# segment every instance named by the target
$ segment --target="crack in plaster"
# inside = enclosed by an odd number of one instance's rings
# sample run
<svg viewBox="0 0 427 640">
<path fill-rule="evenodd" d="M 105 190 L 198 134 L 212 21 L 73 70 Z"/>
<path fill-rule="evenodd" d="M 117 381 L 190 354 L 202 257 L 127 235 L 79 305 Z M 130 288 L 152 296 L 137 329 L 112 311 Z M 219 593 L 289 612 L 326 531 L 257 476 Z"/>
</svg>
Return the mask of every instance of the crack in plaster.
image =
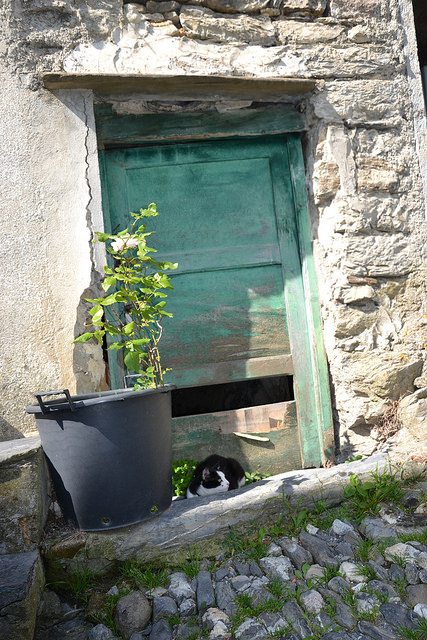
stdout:
<svg viewBox="0 0 427 640">
<path fill-rule="evenodd" d="M 90 259 L 92 265 L 91 274 L 91 286 L 93 283 L 95 268 L 95 264 L 93 242 L 93 231 L 91 227 L 91 209 L 90 209 L 93 199 L 93 195 L 89 175 L 90 167 L 89 158 L 90 154 L 89 147 L 89 140 L 90 130 L 88 122 L 87 100 L 87 96 L 83 96 L 83 111 L 85 131 L 84 138 L 84 143 L 85 155 L 84 159 L 85 167 L 85 180 L 88 192 L 88 200 L 85 208 L 86 212 L 86 219 L 87 225 L 90 235 L 89 245 Z"/>
</svg>

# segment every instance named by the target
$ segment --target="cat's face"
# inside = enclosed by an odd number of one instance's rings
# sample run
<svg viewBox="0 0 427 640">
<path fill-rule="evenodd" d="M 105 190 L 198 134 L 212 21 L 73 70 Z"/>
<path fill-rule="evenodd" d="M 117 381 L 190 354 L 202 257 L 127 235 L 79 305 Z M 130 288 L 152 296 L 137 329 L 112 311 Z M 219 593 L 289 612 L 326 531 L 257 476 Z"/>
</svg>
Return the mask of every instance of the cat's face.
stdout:
<svg viewBox="0 0 427 640">
<path fill-rule="evenodd" d="M 210 495 L 214 493 L 218 493 L 227 492 L 229 487 L 229 483 L 224 474 L 224 473 L 218 470 L 211 470 L 207 467 L 203 470 L 202 477 L 202 482 L 198 491 L 199 496 Z"/>
</svg>

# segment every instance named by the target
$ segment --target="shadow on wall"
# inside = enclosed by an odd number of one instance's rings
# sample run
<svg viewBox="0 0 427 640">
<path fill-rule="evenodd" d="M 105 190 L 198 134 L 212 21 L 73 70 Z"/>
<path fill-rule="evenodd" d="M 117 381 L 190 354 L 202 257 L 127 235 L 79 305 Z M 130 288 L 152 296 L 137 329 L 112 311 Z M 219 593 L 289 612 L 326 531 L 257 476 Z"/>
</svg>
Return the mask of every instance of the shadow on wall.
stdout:
<svg viewBox="0 0 427 640">
<path fill-rule="evenodd" d="M 109 388 L 107 381 L 107 370 L 102 348 L 94 338 L 88 342 L 83 344 L 75 344 L 73 354 L 73 372 L 75 376 L 77 394 L 96 392 L 108 390 Z M 86 331 L 85 324 L 90 317 L 89 310 L 93 305 L 85 300 L 95 298 L 103 294 L 101 287 L 93 284 L 83 292 L 76 313 L 76 319 L 74 331 L 75 338 Z"/>
<path fill-rule="evenodd" d="M 0 440 L 5 441 L 23 438 L 25 437 L 24 434 L 19 431 L 8 422 L 4 419 L 0 417 Z"/>
</svg>

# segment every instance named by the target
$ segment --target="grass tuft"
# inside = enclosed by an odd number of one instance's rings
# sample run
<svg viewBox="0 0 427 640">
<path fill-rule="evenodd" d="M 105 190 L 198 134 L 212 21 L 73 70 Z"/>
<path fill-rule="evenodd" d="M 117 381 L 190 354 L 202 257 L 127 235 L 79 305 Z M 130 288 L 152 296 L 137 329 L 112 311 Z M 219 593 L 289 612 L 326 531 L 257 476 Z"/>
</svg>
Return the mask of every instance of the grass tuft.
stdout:
<svg viewBox="0 0 427 640">
<path fill-rule="evenodd" d="M 121 570 L 122 574 L 127 578 L 130 578 L 138 588 L 143 588 L 150 590 L 160 586 L 165 586 L 167 582 L 168 570 L 166 567 L 162 568 L 154 568 L 150 566 L 144 566 L 144 568 L 139 564 L 131 560 L 127 560 L 124 564 Z"/>
</svg>

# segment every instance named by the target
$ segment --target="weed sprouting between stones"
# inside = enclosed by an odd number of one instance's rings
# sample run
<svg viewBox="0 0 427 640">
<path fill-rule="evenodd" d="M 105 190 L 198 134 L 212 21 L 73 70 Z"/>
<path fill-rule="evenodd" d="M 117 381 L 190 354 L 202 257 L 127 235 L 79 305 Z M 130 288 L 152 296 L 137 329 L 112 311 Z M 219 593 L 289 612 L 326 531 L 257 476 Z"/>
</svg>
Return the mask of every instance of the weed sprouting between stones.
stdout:
<svg viewBox="0 0 427 640">
<path fill-rule="evenodd" d="M 352 590 L 350 589 L 344 589 L 342 595 L 342 600 L 351 607 L 354 608 L 356 607 L 356 596 Z"/>
<path fill-rule="evenodd" d="M 307 573 L 311 565 L 307 563 L 306 563 L 302 565 L 301 570 L 298 569 L 294 571 L 295 577 L 300 580 L 305 579 Z"/>
<path fill-rule="evenodd" d="M 126 561 L 121 570 L 123 576 L 131 579 L 139 589 L 142 587 L 148 590 L 150 590 L 160 586 L 165 586 L 168 575 L 168 570 L 166 567 L 158 568 L 157 569 L 150 566 L 143 567 L 139 564 L 131 560 Z"/>
<path fill-rule="evenodd" d="M 355 558 L 362 562 L 366 562 L 370 559 L 371 553 L 375 544 L 373 540 L 366 538 L 365 537 L 355 549 Z"/>
<path fill-rule="evenodd" d="M 187 560 L 180 563 L 175 567 L 184 573 L 191 579 L 196 578 L 198 574 L 201 569 L 204 558 L 202 553 L 197 546 L 194 546 L 189 549 L 189 552 Z"/>
<path fill-rule="evenodd" d="M 377 622 L 379 614 L 379 605 L 375 605 L 371 610 L 367 611 L 359 611 L 357 615 L 359 620 L 365 621 L 374 624 Z"/>
<path fill-rule="evenodd" d="M 388 559 L 392 561 L 395 564 L 403 569 L 405 568 L 406 562 L 405 557 L 402 556 L 398 554 L 393 554 L 389 553 L 388 555 Z"/>
<path fill-rule="evenodd" d="M 304 640 L 319 640 L 327 633 L 332 633 L 335 631 L 340 631 L 340 628 L 332 625 L 331 627 L 325 627 L 312 621 L 311 622 L 311 628 L 313 633 L 307 636 L 305 636 Z"/>
<path fill-rule="evenodd" d="M 327 584 L 331 579 L 335 577 L 340 576 L 342 577 L 342 574 L 340 573 L 339 566 L 326 565 L 326 567 L 324 567 L 324 572 L 323 576 L 316 579 L 320 582 L 326 583 Z"/>
<path fill-rule="evenodd" d="M 285 591 L 285 585 L 279 578 L 275 577 L 270 582 L 266 587 L 268 590 L 272 595 L 273 596 L 278 599 L 283 598 Z"/>
<path fill-rule="evenodd" d="M 96 624 L 102 624 L 111 629 L 116 637 L 119 637 L 119 632 L 115 620 L 115 611 L 117 603 L 121 597 L 131 592 L 127 589 L 125 590 L 121 589 L 117 594 L 106 594 L 104 602 L 99 611 L 93 612 L 89 615 L 89 619 Z"/>
<path fill-rule="evenodd" d="M 403 543 L 411 541 L 415 541 L 421 543 L 419 544 L 427 545 L 427 526 L 420 532 L 413 532 L 409 534 L 399 533 L 397 535 L 398 540 Z"/>
<path fill-rule="evenodd" d="M 244 592 L 236 595 L 234 601 L 237 606 L 237 611 L 232 620 L 233 629 L 236 629 L 247 617 L 256 617 L 264 612 L 279 612 L 289 597 L 289 595 L 282 594 L 280 597 L 272 597 L 261 603 L 255 604 L 251 595 Z"/>
<path fill-rule="evenodd" d="M 411 628 L 408 626 L 404 625 L 399 628 L 398 635 L 399 640 L 425 640 L 427 637 L 427 619 L 423 618 L 417 621 L 415 628 Z"/>
<path fill-rule="evenodd" d="M 369 580 L 373 580 L 377 578 L 377 575 L 374 568 L 368 565 L 365 565 L 361 563 L 358 563 L 357 566 L 359 574 L 365 577 Z"/>
<path fill-rule="evenodd" d="M 382 592 L 377 590 L 373 590 L 373 593 L 380 603 L 380 604 L 384 604 L 390 601 L 390 594 L 387 592 Z"/>
<path fill-rule="evenodd" d="M 249 559 L 258 560 L 266 555 L 269 544 L 267 537 L 267 531 L 265 527 L 260 527 L 259 529 L 247 534 L 240 533 L 234 528 L 232 527 L 225 540 L 226 546 L 231 553 L 231 555 L 239 554 Z"/>
<path fill-rule="evenodd" d="M 406 595 L 406 588 L 408 583 L 407 582 L 406 577 L 399 577 L 395 579 L 394 583 L 396 590 L 398 594 L 401 599 L 405 599 Z"/>
<path fill-rule="evenodd" d="M 372 587 L 368 584 L 366 584 L 362 587 L 361 591 L 368 594 L 375 596 L 375 597 L 379 603 L 380 604 L 384 604 L 390 601 L 390 596 L 389 592 L 385 591 L 381 591 Z"/>
<path fill-rule="evenodd" d="M 270 633 L 269 636 L 270 639 L 273 640 L 277 639 L 280 640 L 292 632 L 292 626 L 289 622 L 287 624 Z"/>
<path fill-rule="evenodd" d="M 337 605 L 336 600 L 335 600 L 330 596 L 329 595 L 326 599 L 326 604 L 323 610 L 333 621 L 336 617 L 337 613 Z"/>
<path fill-rule="evenodd" d="M 92 572 L 85 568 L 82 569 L 78 566 L 73 576 L 68 580 L 49 583 L 45 586 L 57 586 L 60 590 L 62 589 L 67 592 L 71 593 L 74 598 L 81 603 L 87 604 L 89 597 L 90 590 L 94 587 L 94 576 Z"/>
<path fill-rule="evenodd" d="M 169 623 L 171 627 L 178 625 L 181 621 L 181 617 L 179 613 L 177 613 L 170 616 L 167 616 L 166 618 Z"/>
<path fill-rule="evenodd" d="M 346 499 L 350 517 L 359 522 L 367 515 L 376 515 L 380 509 L 380 504 L 384 502 L 399 503 L 404 495 L 403 486 L 403 482 L 399 480 L 390 472 L 385 469 L 381 474 L 378 470 L 371 472 L 371 481 L 362 482 L 356 474 L 352 474 L 349 479 L 349 483 L 344 489 L 344 496 Z"/>
</svg>

